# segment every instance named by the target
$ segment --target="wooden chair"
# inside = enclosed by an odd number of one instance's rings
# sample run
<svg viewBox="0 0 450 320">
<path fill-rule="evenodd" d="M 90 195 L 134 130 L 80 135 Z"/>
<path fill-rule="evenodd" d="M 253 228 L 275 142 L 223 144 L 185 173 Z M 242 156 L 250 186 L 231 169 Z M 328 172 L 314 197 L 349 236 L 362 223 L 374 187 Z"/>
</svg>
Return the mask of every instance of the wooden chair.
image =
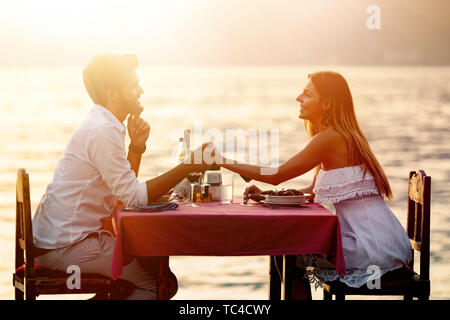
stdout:
<svg viewBox="0 0 450 320">
<path fill-rule="evenodd" d="M 80 289 L 69 289 L 67 283 L 68 278 L 73 274 L 60 271 L 56 271 L 36 266 L 34 260 L 35 256 L 34 251 L 31 215 L 29 177 L 24 169 L 19 169 L 17 177 L 16 194 L 16 233 L 15 264 L 16 270 L 13 276 L 13 284 L 15 288 L 15 300 L 34 300 L 38 295 L 45 294 L 66 294 L 89 293 L 96 293 L 97 299 L 120 299 L 125 297 L 135 288 L 130 282 L 119 279 L 115 281 L 108 277 L 95 274 L 81 274 L 80 281 Z"/>
<path fill-rule="evenodd" d="M 336 300 L 345 300 L 345 295 L 402 295 L 405 300 L 412 300 L 415 296 L 420 300 L 428 300 L 430 293 L 430 281 L 429 277 L 430 261 L 430 210 L 431 188 L 431 177 L 427 175 L 422 169 L 418 171 L 411 171 L 409 175 L 408 194 L 408 202 L 407 233 L 410 239 L 412 247 L 412 259 L 409 264 L 404 270 L 411 269 L 411 275 L 405 278 L 401 269 L 386 273 L 380 280 L 380 289 L 370 289 L 364 285 L 360 288 L 352 288 L 337 280 L 323 285 L 324 300 L 332 300 L 332 295 L 336 295 Z M 414 250 L 420 253 L 420 274 L 413 273 L 414 267 Z"/>
</svg>

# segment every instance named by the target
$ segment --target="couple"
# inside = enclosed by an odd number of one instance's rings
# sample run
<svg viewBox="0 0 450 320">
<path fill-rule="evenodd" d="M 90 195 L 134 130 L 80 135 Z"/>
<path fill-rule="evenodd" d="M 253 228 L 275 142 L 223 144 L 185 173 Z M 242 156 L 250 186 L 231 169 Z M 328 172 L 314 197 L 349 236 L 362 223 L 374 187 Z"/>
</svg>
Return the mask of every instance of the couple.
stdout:
<svg viewBox="0 0 450 320">
<path fill-rule="evenodd" d="M 102 221 L 110 217 L 118 199 L 127 206 L 146 205 L 163 195 L 190 173 L 207 170 L 210 166 L 204 162 L 197 164 L 181 164 L 161 175 L 145 182 L 138 182 L 137 175 L 140 162 L 150 130 L 149 124 L 138 116 L 143 109 L 138 100 L 143 91 L 136 76 L 137 58 L 133 55 L 104 55 L 93 58 L 83 72 L 84 84 L 95 105 L 87 118 L 73 135 L 58 164 L 53 178 L 41 200 L 33 219 L 34 243 L 39 255 L 35 260 L 40 266 L 63 271 L 70 265 L 78 265 L 83 273 L 96 273 L 109 276 L 114 246 L 114 235 L 102 227 Z M 354 112 L 352 98 L 347 83 L 341 75 L 331 72 L 319 72 L 310 75 L 303 91 L 297 99 L 301 107 L 299 117 L 305 121 L 306 130 L 311 140 L 300 152 L 280 166 L 274 175 L 261 175 L 261 167 L 244 164 L 231 164 L 216 153 L 214 157 L 220 165 L 247 177 L 276 185 L 316 168 L 316 174 L 311 186 L 300 191 L 315 194 L 315 201 L 333 203 L 341 223 L 345 261 L 348 272 L 342 281 L 353 286 L 365 284 L 367 265 L 378 265 L 383 273 L 402 267 L 411 258 L 411 249 L 407 235 L 394 215 L 386 206 L 382 198 L 392 198 L 388 181 L 358 125 Z M 135 288 L 128 299 L 156 299 L 157 278 L 155 262 L 135 259 L 126 265 L 120 278 L 132 282 Z M 338 278 L 331 263 L 321 256 L 298 256 L 298 265 L 317 267 L 316 275 L 323 281 Z M 254 199 L 258 199 L 259 188 L 253 186 L 245 191 Z M 127 154 L 124 143 L 127 129 L 131 142 Z M 172 274 L 172 297 L 176 292 L 176 277 Z M 127 128 L 123 124 L 128 115 Z"/>
</svg>

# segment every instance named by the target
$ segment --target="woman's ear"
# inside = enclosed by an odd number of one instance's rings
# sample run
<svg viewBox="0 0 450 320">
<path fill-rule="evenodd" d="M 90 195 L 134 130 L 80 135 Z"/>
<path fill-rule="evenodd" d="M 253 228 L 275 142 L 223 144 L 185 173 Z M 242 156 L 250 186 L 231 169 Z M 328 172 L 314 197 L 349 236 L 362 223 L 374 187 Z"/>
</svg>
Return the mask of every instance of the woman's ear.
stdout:
<svg viewBox="0 0 450 320">
<path fill-rule="evenodd" d="M 331 107 L 331 102 L 332 104 L 331 98 L 327 98 L 322 101 L 322 107 L 323 111 L 328 111 Z"/>
</svg>

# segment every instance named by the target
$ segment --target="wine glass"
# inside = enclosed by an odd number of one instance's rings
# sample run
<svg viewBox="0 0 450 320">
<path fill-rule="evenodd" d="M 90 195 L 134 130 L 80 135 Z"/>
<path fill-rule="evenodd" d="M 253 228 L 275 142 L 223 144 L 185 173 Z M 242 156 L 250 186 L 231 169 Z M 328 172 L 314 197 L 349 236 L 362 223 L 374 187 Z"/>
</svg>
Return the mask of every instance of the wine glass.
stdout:
<svg viewBox="0 0 450 320">
<path fill-rule="evenodd" d="M 246 182 L 246 189 L 248 189 L 250 185 L 250 181 L 253 179 L 243 176 L 244 175 L 240 175 L 242 179 Z M 248 203 L 248 199 L 245 197 L 244 196 L 243 202 L 240 204 L 243 206 L 253 206 L 252 204 Z"/>
<path fill-rule="evenodd" d="M 191 188 L 190 189 L 190 203 L 185 205 L 185 206 L 190 207 L 199 207 L 192 201 L 194 201 L 193 196 L 194 198 L 194 189 L 195 183 L 197 183 L 200 179 L 202 175 L 202 173 L 200 172 L 193 172 L 188 175 L 187 178 L 189 180 Z"/>
</svg>

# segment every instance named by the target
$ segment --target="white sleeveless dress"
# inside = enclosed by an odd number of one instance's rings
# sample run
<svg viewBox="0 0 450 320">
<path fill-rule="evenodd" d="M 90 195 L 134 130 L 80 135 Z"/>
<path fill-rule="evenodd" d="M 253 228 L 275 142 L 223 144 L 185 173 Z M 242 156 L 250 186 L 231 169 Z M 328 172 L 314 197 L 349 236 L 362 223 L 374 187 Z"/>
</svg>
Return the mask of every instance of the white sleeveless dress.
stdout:
<svg viewBox="0 0 450 320">
<path fill-rule="evenodd" d="M 393 213 L 387 206 L 377 190 L 374 178 L 369 171 L 365 172 L 364 166 L 352 166 L 325 171 L 320 169 L 317 177 L 314 190 L 315 196 L 315 201 L 329 208 L 334 209 L 340 221 L 342 242 L 346 271 L 344 278 L 340 278 L 334 269 L 314 268 L 312 273 L 320 282 L 332 281 L 338 279 L 351 287 L 359 287 L 374 279 L 374 270 L 372 266 L 378 266 L 380 271 L 380 277 L 385 273 L 399 268 L 410 261 L 412 254 L 410 241 L 403 227 Z"/>
</svg>

